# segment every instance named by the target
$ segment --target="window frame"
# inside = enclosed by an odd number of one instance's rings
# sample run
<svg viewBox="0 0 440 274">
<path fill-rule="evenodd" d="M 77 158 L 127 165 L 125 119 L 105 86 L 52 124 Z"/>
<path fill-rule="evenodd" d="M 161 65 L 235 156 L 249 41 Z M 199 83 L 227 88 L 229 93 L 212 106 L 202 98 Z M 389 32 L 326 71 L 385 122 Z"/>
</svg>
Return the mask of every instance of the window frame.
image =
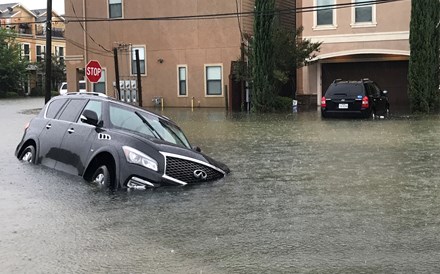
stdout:
<svg viewBox="0 0 440 274">
<path fill-rule="evenodd" d="M 204 67 L 204 83 L 205 93 L 205 97 L 223 97 L 224 95 L 224 90 L 223 86 L 224 80 L 223 64 L 218 63 L 220 64 L 205 64 Z M 220 82 L 220 86 L 221 94 L 208 94 L 208 81 L 218 81 L 217 79 L 213 80 L 209 80 L 208 77 L 208 68 L 210 68 L 211 67 L 220 67 L 220 78 L 221 76 Z"/>
<path fill-rule="evenodd" d="M 338 27 L 337 22 L 337 9 L 333 8 L 332 11 L 332 23 L 330 24 L 322 25 L 318 25 L 318 9 L 319 11 L 318 1 L 321 1 L 319 0 L 313 0 L 314 6 L 317 7 L 315 11 L 313 11 L 314 22 L 313 23 L 313 30 L 328 30 L 335 29 Z M 334 5 L 336 4 L 336 0 L 330 0 L 332 1 L 332 5 Z"/>
<path fill-rule="evenodd" d="M 93 92 L 97 92 L 100 93 L 99 91 L 95 91 L 95 85 L 104 83 L 104 93 L 102 94 L 107 94 L 107 68 L 103 67 L 102 70 L 101 74 L 101 78 L 99 79 L 97 83 L 93 83 L 93 84 L 92 88 Z M 104 77 L 103 81 L 100 80 Z"/>
<path fill-rule="evenodd" d="M 178 97 L 188 97 L 188 66 L 186 65 L 177 65 L 177 93 Z M 180 75 L 180 71 L 181 69 L 185 69 L 185 80 L 181 80 Z M 185 81 L 185 94 L 181 94 L 181 82 Z"/>
<path fill-rule="evenodd" d="M 43 62 L 45 59 L 46 46 L 45 45 L 37 44 L 36 45 L 35 49 L 36 51 L 36 62 Z M 38 48 L 40 48 L 40 54 L 38 54 Z M 40 61 L 39 59 L 40 57 Z"/>
<path fill-rule="evenodd" d="M 124 17 L 124 4 L 123 6 L 124 0 L 118 0 L 120 1 L 120 5 L 119 3 L 117 4 L 113 4 L 115 3 L 111 4 L 110 1 L 112 0 L 107 0 L 108 17 L 110 19 L 123 19 Z M 117 17 L 112 17 L 111 14 L 111 5 L 119 5 L 121 6 L 120 11 L 121 9 L 121 16 Z"/>
<path fill-rule="evenodd" d="M 30 62 L 31 62 L 31 47 L 30 43 L 21 43 L 21 58 L 25 59 Z M 28 48 L 28 53 L 26 56 L 25 51 L 25 46 L 29 47 Z"/>
<path fill-rule="evenodd" d="M 352 0 L 353 6 L 351 9 L 351 27 L 354 28 L 372 27 L 376 27 L 377 26 L 376 11 L 376 4 L 374 4 L 362 6 L 363 8 L 367 7 L 371 7 L 371 15 L 372 19 L 371 22 L 356 22 L 356 9 L 359 7 L 356 7 L 357 1 L 359 0 Z"/>
<path fill-rule="evenodd" d="M 62 61 L 60 60 L 64 61 L 65 57 L 65 47 L 59 46 L 57 46 L 56 52 L 58 60 L 59 60 Z M 59 54 L 61 53 L 61 49 L 62 49 L 63 55 Z"/>
<path fill-rule="evenodd" d="M 134 50 L 139 49 L 143 49 L 144 55 L 144 59 L 141 59 L 141 51 L 140 54 L 140 61 L 144 61 L 144 71 L 142 74 L 142 66 L 141 69 L 141 75 L 143 76 L 147 76 L 147 53 L 146 46 L 144 45 L 132 45 L 130 48 L 130 74 L 131 76 L 135 76 L 138 74 L 134 72 L 135 66 L 133 66 L 133 65 L 136 60 L 135 59 L 135 54 Z"/>
</svg>

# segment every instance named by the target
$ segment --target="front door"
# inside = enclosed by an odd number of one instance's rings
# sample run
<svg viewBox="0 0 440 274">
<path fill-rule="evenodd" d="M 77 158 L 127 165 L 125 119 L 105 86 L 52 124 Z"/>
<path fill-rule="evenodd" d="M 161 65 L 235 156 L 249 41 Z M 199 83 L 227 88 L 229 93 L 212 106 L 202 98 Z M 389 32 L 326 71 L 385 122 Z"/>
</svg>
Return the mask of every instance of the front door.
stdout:
<svg viewBox="0 0 440 274">
<path fill-rule="evenodd" d="M 82 122 L 79 114 L 77 119 L 69 124 L 66 135 L 65 134 L 60 147 L 63 157 L 58 158 L 55 169 L 61 170 L 76 175 L 81 175 L 83 174 L 92 151 L 91 150 L 93 143 L 100 137 L 96 127 Z M 102 118 L 102 101 L 89 100 L 81 113 L 85 110 L 90 110 L 96 112 L 99 120 Z"/>
</svg>

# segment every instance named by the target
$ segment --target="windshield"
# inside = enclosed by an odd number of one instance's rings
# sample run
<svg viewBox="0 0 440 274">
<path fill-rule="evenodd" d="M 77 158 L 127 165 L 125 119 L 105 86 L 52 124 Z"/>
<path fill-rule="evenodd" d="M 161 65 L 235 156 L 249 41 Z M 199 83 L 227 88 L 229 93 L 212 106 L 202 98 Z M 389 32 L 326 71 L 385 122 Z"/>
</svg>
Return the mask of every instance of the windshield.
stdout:
<svg viewBox="0 0 440 274">
<path fill-rule="evenodd" d="M 112 104 L 110 104 L 109 115 L 111 126 L 115 128 L 131 131 L 131 132 L 145 136 L 151 137 L 169 142 L 187 148 L 191 148 L 190 144 L 181 129 L 175 125 L 165 120 L 159 118 L 146 112 L 140 111 L 134 111 L 128 108 Z"/>
</svg>

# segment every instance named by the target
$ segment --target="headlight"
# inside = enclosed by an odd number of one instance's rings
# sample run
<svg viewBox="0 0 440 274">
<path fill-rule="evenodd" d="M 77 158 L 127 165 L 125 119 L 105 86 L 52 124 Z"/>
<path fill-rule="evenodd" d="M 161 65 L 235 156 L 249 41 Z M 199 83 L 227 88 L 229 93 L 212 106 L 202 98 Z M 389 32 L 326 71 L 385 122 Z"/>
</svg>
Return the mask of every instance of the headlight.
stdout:
<svg viewBox="0 0 440 274">
<path fill-rule="evenodd" d="M 143 166 L 144 167 L 154 170 L 154 171 L 158 171 L 158 166 L 157 161 L 156 161 L 150 157 L 139 151 L 133 148 L 127 146 L 123 146 L 122 148 L 126 157 L 127 162 Z"/>
</svg>

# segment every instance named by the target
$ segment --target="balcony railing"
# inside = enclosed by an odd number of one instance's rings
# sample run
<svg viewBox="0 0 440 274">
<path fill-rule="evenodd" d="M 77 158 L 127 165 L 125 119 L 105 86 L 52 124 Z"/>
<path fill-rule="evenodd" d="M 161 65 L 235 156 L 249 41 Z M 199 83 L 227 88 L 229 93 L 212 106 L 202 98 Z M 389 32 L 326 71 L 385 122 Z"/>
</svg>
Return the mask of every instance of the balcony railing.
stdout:
<svg viewBox="0 0 440 274">
<path fill-rule="evenodd" d="M 65 30 L 63 29 L 54 28 L 53 30 L 52 28 L 52 37 L 59 38 L 64 38 L 64 36 Z M 39 29 L 36 31 L 36 35 L 39 36 L 44 36 L 46 35 L 46 31 L 43 29 Z"/>
</svg>

